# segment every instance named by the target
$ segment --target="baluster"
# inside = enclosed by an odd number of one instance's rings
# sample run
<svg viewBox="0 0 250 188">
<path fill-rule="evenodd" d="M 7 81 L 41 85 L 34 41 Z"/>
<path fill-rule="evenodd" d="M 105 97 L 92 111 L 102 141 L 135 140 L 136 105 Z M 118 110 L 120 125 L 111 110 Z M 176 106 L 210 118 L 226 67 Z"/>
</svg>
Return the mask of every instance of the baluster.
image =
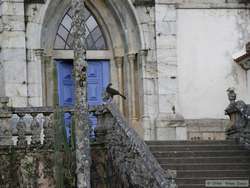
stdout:
<svg viewBox="0 0 250 188">
<path fill-rule="evenodd" d="M 32 136 L 31 139 L 31 143 L 32 147 L 36 147 L 41 145 L 41 127 L 36 117 L 37 117 L 38 113 L 31 113 L 31 115 L 33 118 L 31 125 L 31 132 Z"/>
<path fill-rule="evenodd" d="M 17 137 L 18 135 L 17 146 L 20 147 L 27 147 L 26 132 L 26 124 L 24 120 L 24 116 L 26 115 L 21 113 L 17 115 L 20 117 L 20 118 L 17 124 Z"/>
<path fill-rule="evenodd" d="M 45 119 L 44 126 L 43 124 L 44 132 L 44 147 L 49 148 L 53 148 L 55 141 L 54 142 L 55 136 L 54 126 L 54 122 L 53 120 L 54 114 L 46 113 L 44 113 Z"/>
</svg>

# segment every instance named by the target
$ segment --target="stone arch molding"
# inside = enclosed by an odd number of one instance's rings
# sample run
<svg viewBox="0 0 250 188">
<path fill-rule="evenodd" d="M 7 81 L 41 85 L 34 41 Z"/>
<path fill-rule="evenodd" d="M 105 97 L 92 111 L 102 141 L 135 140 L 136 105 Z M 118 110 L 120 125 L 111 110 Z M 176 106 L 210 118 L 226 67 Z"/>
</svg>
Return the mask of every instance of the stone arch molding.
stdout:
<svg viewBox="0 0 250 188">
<path fill-rule="evenodd" d="M 95 16 L 103 30 L 106 37 L 109 49 L 113 50 L 113 56 L 123 56 L 124 54 L 137 53 L 143 48 L 143 43 L 141 33 L 138 22 L 136 14 L 132 4 L 129 0 L 87 0 L 86 4 Z M 42 13 L 42 24 L 40 40 L 41 48 L 52 51 L 57 30 L 61 20 L 67 8 L 71 6 L 71 0 L 48 0 Z"/>
<path fill-rule="evenodd" d="M 146 62 L 146 54 L 141 57 L 144 47 L 144 43 L 142 33 L 135 9 L 130 0 L 86 0 L 86 5 L 95 17 L 105 36 L 108 48 L 111 53 L 110 61 L 111 67 L 111 80 L 116 80 L 113 85 L 127 96 L 128 100 L 124 101 L 117 99 L 119 108 L 131 123 L 137 127 L 140 123 L 143 111 L 144 100 L 139 97 L 143 93 L 143 89 L 139 90 L 138 87 L 143 88 L 143 83 L 140 78 L 144 77 L 142 72 L 141 65 Z M 40 13 L 42 26 L 40 31 L 40 45 L 42 49 L 45 49 L 46 56 L 53 57 L 53 52 L 54 42 L 59 25 L 64 15 L 64 14 L 71 5 L 71 0 L 47 0 L 45 5 Z M 45 99 L 47 105 L 52 103 L 49 98 L 53 98 L 52 87 L 53 83 L 48 83 L 46 96 L 52 96 Z"/>
</svg>

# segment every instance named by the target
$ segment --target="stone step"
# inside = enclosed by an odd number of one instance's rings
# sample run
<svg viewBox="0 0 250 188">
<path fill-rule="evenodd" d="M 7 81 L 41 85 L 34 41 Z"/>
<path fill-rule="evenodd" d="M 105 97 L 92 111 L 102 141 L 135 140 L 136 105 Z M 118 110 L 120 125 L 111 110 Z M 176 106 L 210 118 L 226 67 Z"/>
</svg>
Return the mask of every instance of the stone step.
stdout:
<svg viewBox="0 0 250 188">
<path fill-rule="evenodd" d="M 156 157 L 160 164 L 173 164 L 180 163 L 178 164 L 189 163 L 214 163 L 215 165 L 219 163 L 238 163 L 239 161 L 242 163 L 250 163 L 250 156 L 245 156 L 239 157 L 241 156 L 236 157 L 232 157 L 228 156 L 230 157 L 177 157 L 179 158 L 174 157 L 170 158 L 162 157 Z"/>
<path fill-rule="evenodd" d="M 238 150 L 240 151 L 244 149 L 241 146 L 237 145 L 224 145 L 220 144 L 222 145 L 150 145 L 149 147 L 152 152 L 157 151 L 212 151 L 229 150 Z"/>
<path fill-rule="evenodd" d="M 177 173 L 177 178 L 188 178 L 209 177 L 210 179 L 214 178 L 218 179 L 221 177 L 244 177 L 249 176 L 250 172 L 250 170 L 233 170 L 235 169 L 228 170 L 209 170 L 203 169 L 205 170 L 178 170 Z"/>
<path fill-rule="evenodd" d="M 174 146 L 181 145 L 236 145 L 238 144 L 234 141 L 222 140 L 199 140 L 197 141 L 147 141 L 145 142 L 149 145 L 176 145 Z"/>
<path fill-rule="evenodd" d="M 205 180 L 249 180 L 250 176 L 250 151 L 245 150 L 233 141 L 151 141 L 147 142 L 150 149 L 153 154 L 165 170 L 176 170 L 177 177 L 176 182 L 179 188 L 205 188 Z"/>
<path fill-rule="evenodd" d="M 236 176 L 234 177 L 223 177 L 217 178 L 203 177 L 187 178 L 176 178 L 176 183 L 179 185 L 203 185 L 204 187 L 206 180 L 249 180 L 250 177 L 248 176 L 242 176 L 238 177 Z"/>
<path fill-rule="evenodd" d="M 229 156 L 231 157 L 236 156 L 234 157 L 243 156 L 250 156 L 250 151 L 234 150 L 216 150 L 214 151 L 167 151 L 169 152 L 163 151 L 154 151 L 152 152 L 155 157 L 159 157 L 162 158 L 167 157 L 165 158 L 172 157 L 218 157 Z"/>
<path fill-rule="evenodd" d="M 179 183 L 178 188 L 205 188 L 205 185 L 201 184 L 180 184 Z M 239 187 L 229 187 L 232 188 L 247 188 L 245 187 L 241 187 L 237 186 Z M 212 187 L 215 188 L 223 188 L 221 187 Z M 229 188 L 227 187 L 222 187 L 225 188 Z"/>
<path fill-rule="evenodd" d="M 169 169 L 174 170 L 210 170 L 232 170 L 230 169 L 239 170 L 250 170 L 250 163 L 242 163 L 238 162 L 240 163 L 216 163 L 218 164 L 211 163 L 193 164 L 194 163 L 186 164 L 161 164 L 161 165 L 165 170 Z"/>
</svg>

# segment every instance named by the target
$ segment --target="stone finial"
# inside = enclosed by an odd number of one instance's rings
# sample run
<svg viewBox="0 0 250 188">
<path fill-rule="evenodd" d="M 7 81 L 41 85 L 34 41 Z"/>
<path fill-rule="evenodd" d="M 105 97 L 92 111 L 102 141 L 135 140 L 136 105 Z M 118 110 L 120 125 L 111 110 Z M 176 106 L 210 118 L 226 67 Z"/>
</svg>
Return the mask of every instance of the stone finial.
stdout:
<svg viewBox="0 0 250 188">
<path fill-rule="evenodd" d="M 228 88 L 227 90 L 228 96 L 228 100 L 229 98 L 230 103 L 234 103 L 236 99 L 237 95 L 236 96 L 235 89 L 233 88 Z"/>
</svg>

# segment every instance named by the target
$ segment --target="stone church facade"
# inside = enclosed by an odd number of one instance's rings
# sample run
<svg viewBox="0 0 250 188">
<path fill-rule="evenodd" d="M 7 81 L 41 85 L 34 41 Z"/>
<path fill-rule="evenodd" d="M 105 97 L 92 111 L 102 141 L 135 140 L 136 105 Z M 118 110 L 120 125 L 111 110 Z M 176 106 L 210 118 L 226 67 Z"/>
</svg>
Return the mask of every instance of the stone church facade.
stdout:
<svg viewBox="0 0 250 188">
<path fill-rule="evenodd" d="M 246 68 L 234 62 L 245 53 L 245 46 L 250 38 L 250 5 L 247 1 L 231 0 L 103 0 L 86 0 L 87 61 L 94 63 L 93 72 L 88 73 L 91 78 L 99 70 L 101 75 L 96 82 L 94 81 L 88 92 L 101 97 L 108 82 L 112 82 L 114 87 L 123 93 L 128 99 L 115 98 L 115 102 L 133 127 L 145 140 L 159 140 L 224 139 L 224 130 L 228 122 L 224 114 L 224 110 L 228 103 L 226 92 L 227 87 L 234 87 L 239 97 L 248 103 L 250 102 L 250 75 Z M 70 103 L 73 98 L 73 84 L 65 90 L 60 83 L 64 83 L 64 76 L 60 77 L 60 65 L 72 65 L 73 54 L 71 28 L 71 0 L 1 0 L 0 11 L 0 43 L 1 47 L 0 60 L 0 96 L 8 96 L 10 100 L 9 105 L 17 107 L 34 106 L 52 106 L 57 104 L 61 97 Z M 95 69 L 100 65 L 101 69 Z"/>
</svg>

